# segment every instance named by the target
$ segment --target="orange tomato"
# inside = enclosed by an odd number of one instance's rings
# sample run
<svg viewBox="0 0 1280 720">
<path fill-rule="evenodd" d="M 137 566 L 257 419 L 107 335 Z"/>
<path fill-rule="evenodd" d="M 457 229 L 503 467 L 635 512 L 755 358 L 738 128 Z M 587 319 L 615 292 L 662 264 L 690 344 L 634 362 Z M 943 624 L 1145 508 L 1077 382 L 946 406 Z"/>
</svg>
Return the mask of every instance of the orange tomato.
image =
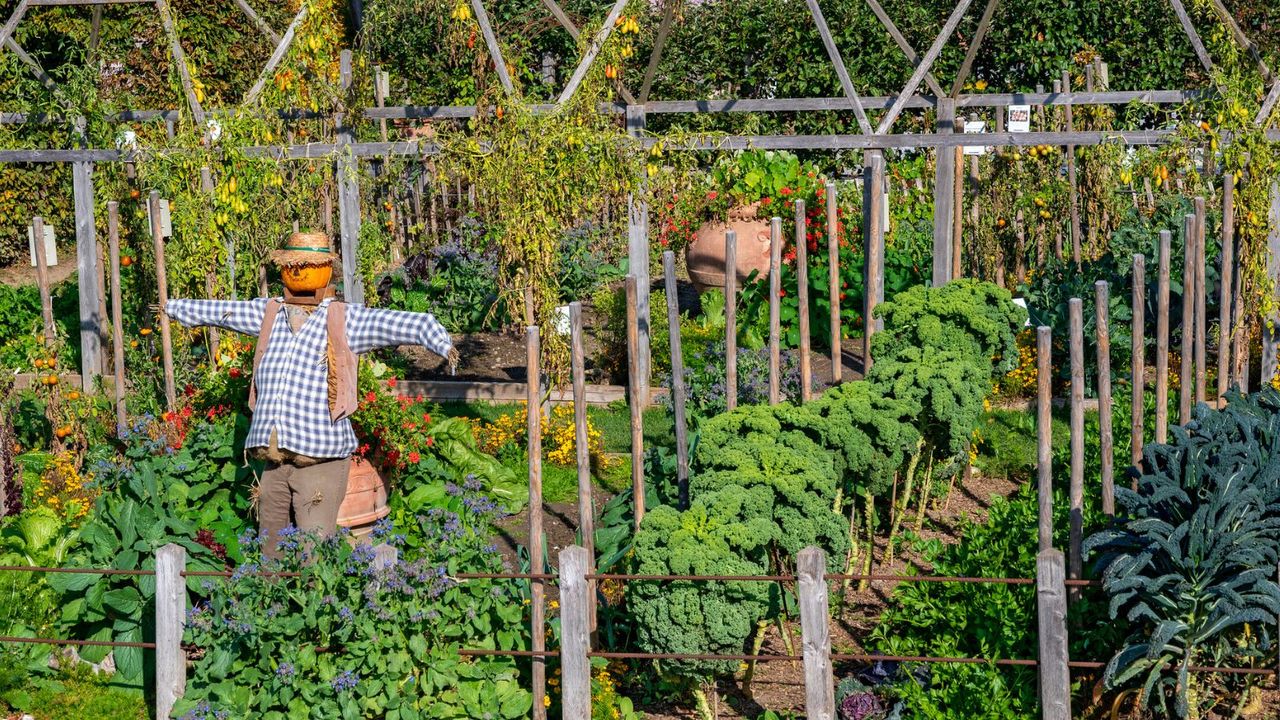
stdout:
<svg viewBox="0 0 1280 720">
<path fill-rule="evenodd" d="M 133 260 L 131 256 L 122 256 L 120 260 L 121 267 L 128 267 L 133 264 Z"/>
<path fill-rule="evenodd" d="M 71 434 L 72 430 L 71 426 L 63 426 L 55 429 L 55 435 L 60 439 L 66 438 L 67 436 Z"/>
<path fill-rule="evenodd" d="M 72 401 L 76 401 L 76 400 L 80 399 L 81 395 L 78 391 L 73 391 L 67 394 L 67 398 Z"/>
<path fill-rule="evenodd" d="M 153 329 L 145 327 L 139 330 L 140 335 L 145 336 L 151 335 Z"/>
</svg>

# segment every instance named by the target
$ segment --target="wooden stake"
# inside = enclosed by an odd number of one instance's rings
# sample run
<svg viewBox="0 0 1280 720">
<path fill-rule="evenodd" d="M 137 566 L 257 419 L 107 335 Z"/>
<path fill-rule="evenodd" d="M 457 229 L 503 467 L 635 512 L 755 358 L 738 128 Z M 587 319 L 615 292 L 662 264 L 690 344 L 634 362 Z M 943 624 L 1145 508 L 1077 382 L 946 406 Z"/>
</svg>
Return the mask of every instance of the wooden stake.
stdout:
<svg viewBox="0 0 1280 720">
<path fill-rule="evenodd" d="M 1066 148 L 1068 175 L 1071 231 L 1072 260 L 1079 266 L 1082 258 L 1081 241 L 1081 224 L 1079 206 L 1076 160 L 1075 156 L 1076 146 L 1069 143 Z M 1068 102 L 1064 107 L 1067 133 L 1074 132 L 1074 127 L 1072 104 Z M 1070 71 L 1063 70 L 1062 89 L 1069 95 L 1073 92 Z"/>
<path fill-rule="evenodd" d="M 1084 370 L 1082 301 L 1078 298 L 1071 298 L 1069 302 L 1070 360 L 1070 479 L 1069 492 L 1070 514 L 1070 542 L 1068 558 L 1069 578 L 1080 579 L 1083 566 L 1081 552 L 1083 535 L 1084 447 Z"/>
<path fill-rule="evenodd" d="M 1190 422 L 1194 387 L 1193 367 L 1195 330 L 1195 271 L 1194 264 L 1196 256 L 1195 244 L 1196 230 L 1196 220 L 1194 214 L 1187 214 L 1184 218 L 1184 270 L 1183 275 L 1181 363 L 1180 369 L 1179 424 L 1184 425 Z"/>
<path fill-rule="evenodd" d="M 572 389 L 574 406 L 575 436 L 578 488 L 578 522 L 581 541 L 587 557 L 587 572 L 594 572 L 595 563 L 594 540 L 594 508 L 588 428 L 585 370 L 584 333 L 581 302 L 570 303 Z M 596 626 L 596 613 L 594 588 L 595 582 L 590 581 L 592 591 L 588 593 L 590 628 L 593 633 Z"/>
<path fill-rule="evenodd" d="M 670 337 L 671 388 L 673 403 L 677 458 L 677 474 L 680 509 L 687 509 L 689 505 L 688 488 L 689 465 L 686 408 L 686 394 L 680 332 L 680 317 L 678 303 L 678 291 L 673 251 L 665 251 L 663 255 L 667 309 Z"/>
<path fill-rule="evenodd" d="M 1037 457 L 1038 483 L 1038 527 L 1039 551 L 1053 548 L 1053 529 L 1052 434 L 1051 400 L 1052 388 L 1052 329 L 1046 326 L 1038 326 L 1037 331 Z"/>
<path fill-rule="evenodd" d="M 944 147 L 939 147 L 936 152 L 937 160 L 935 170 L 933 234 L 933 287 L 940 287 L 952 278 L 952 255 L 953 251 L 952 234 L 953 213 L 956 213 L 954 194 L 956 163 L 955 153 Z M 937 98 L 936 132 L 940 134 L 953 134 L 955 130 L 955 101 L 950 98 Z"/>
<path fill-rule="evenodd" d="M 592 615 L 595 603 L 594 582 L 586 579 L 587 574 L 595 573 L 593 555 L 585 547 L 571 546 L 559 551 L 561 614 L 561 692 L 562 720 L 592 720 L 591 667 L 589 654 L 593 629 Z"/>
<path fill-rule="evenodd" d="M 1205 262 L 1206 217 L 1205 198 L 1197 197 L 1194 202 L 1196 221 L 1195 250 L 1195 316 L 1196 320 L 1195 337 L 1195 400 L 1197 404 L 1205 402 L 1206 398 L 1207 372 L 1206 363 L 1206 343 L 1207 331 L 1206 300 L 1207 292 Z"/>
<path fill-rule="evenodd" d="M 107 206 L 111 291 L 111 313 L 113 364 L 117 434 L 121 433 L 127 426 L 125 391 L 124 337 L 122 317 L 118 202 L 110 201 Z"/>
<path fill-rule="evenodd" d="M 835 720 L 835 692 L 833 670 L 831 662 L 830 618 L 828 604 L 828 587 L 825 579 L 826 565 L 825 555 L 821 549 L 811 546 L 797 553 L 797 592 L 802 632 L 802 649 L 806 694 L 806 717 L 815 720 Z"/>
<path fill-rule="evenodd" d="M 186 581 L 182 574 L 186 571 L 187 551 L 180 545 L 169 543 L 157 549 L 155 560 L 155 621 L 156 635 L 155 700 L 158 719 L 170 717 L 175 704 L 184 695 L 186 684 L 187 658 L 182 643 L 186 613 Z"/>
<path fill-rule="evenodd" d="M 1097 352 L 1098 358 L 1098 390 L 1099 408 L 1102 499 L 1103 513 L 1109 516 L 1114 516 L 1114 462 L 1112 416 L 1112 400 L 1109 323 L 1109 286 L 1107 282 L 1099 280 L 1095 284 Z"/>
<path fill-rule="evenodd" d="M 643 433 L 643 414 L 644 402 L 639 396 L 641 391 L 640 378 L 640 352 L 638 334 L 637 305 L 638 292 L 636 277 L 628 274 L 625 281 L 627 323 L 629 394 L 629 403 L 631 429 L 632 481 L 635 528 L 639 528 L 645 512 L 645 491 Z"/>
<path fill-rule="evenodd" d="M 170 319 L 166 311 L 166 306 L 168 301 L 167 280 L 163 231 L 161 222 L 160 199 L 158 191 L 152 190 L 149 197 L 149 205 L 151 212 L 151 231 L 153 239 L 154 255 L 159 310 L 161 349 L 167 409 L 174 409 L 176 402 L 176 395 L 172 352 Z"/>
<path fill-rule="evenodd" d="M 884 300 L 884 239 L 886 220 L 883 215 L 884 201 L 884 155 L 878 151 L 867 153 L 864 177 L 864 272 L 865 282 L 863 364 L 864 374 L 869 371 L 873 363 L 872 352 L 872 335 L 883 328 L 883 321 L 875 319 L 875 307 Z"/>
<path fill-rule="evenodd" d="M 1061 552 L 1053 549 L 1044 549 L 1037 556 L 1037 613 L 1038 619 L 1040 694 L 1043 720 L 1071 720 L 1071 693 L 1068 661 L 1069 652 L 1066 621 L 1067 607 L 1067 594 L 1065 586 L 1064 559 Z"/>
<path fill-rule="evenodd" d="M 826 205 L 827 243 L 829 271 L 830 341 L 832 369 L 831 384 L 836 385 L 842 381 L 842 353 L 841 349 L 842 331 L 840 304 L 840 281 L 839 264 L 838 201 L 836 184 L 829 181 L 826 185 Z"/>
<path fill-rule="evenodd" d="M 1221 251 L 1219 309 L 1219 319 L 1220 327 L 1218 347 L 1217 376 L 1217 396 L 1222 403 L 1231 384 L 1232 305 L 1232 296 L 1234 265 L 1234 192 L 1235 182 L 1234 173 L 1228 171 L 1224 173 L 1223 192 L 1223 210 Z"/>
<path fill-rule="evenodd" d="M 1136 253 L 1133 257 L 1133 270 L 1131 344 L 1132 370 L 1131 462 L 1136 465 L 1141 461 L 1144 438 L 1145 405 L 1144 401 L 1145 381 L 1145 256 Z"/>
<path fill-rule="evenodd" d="M 806 230 L 807 222 L 805 202 L 798 198 L 795 202 L 795 232 L 796 254 L 797 289 L 800 367 L 800 402 L 806 402 L 810 399 L 811 377 L 808 294 L 807 235 Z"/>
<path fill-rule="evenodd" d="M 1158 271 L 1156 348 L 1156 389 L 1155 442 L 1162 444 L 1167 441 L 1169 393 L 1168 383 L 1169 345 L 1170 264 L 1171 244 L 1171 231 L 1161 230 L 1160 235 Z"/>
<path fill-rule="evenodd" d="M 44 226 L 43 217 L 35 216 L 32 220 L 34 256 L 33 256 L 36 267 L 37 283 L 40 297 L 44 337 L 49 351 L 52 352 L 56 335 L 48 273 L 48 269 L 44 237 Z"/>
<path fill-rule="evenodd" d="M 771 251 L 770 257 L 769 328 L 769 404 L 774 405 L 781 403 L 780 360 L 781 351 L 780 326 L 780 301 L 781 233 L 781 218 L 773 217 L 771 223 L 770 247 Z"/>
<path fill-rule="evenodd" d="M 527 352 L 527 412 L 529 483 L 529 529 L 528 544 L 531 573 L 538 574 L 545 572 L 543 535 L 542 493 L 541 392 L 540 338 L 538 326 L 533 325 L 526 328 Z M 545 589 L 543 579 L 531 579 L 531 649 L 535 652 L 545 651 Z M 546 692 L 546 659 L 535 655 L 532 659 L 532 690 L 535 698 L 542 698 Z M 534 720 L 545 720 L 546 712 L 542 702 L 535 702 L 533 712 Z"/>
<path fill-rule="evenodd" d="M 736 232 L 728 229 L 725 233 L 725 255 L 726 259 L 725 276 L 725 315 L 726 323 L 725 336 L 726 358 L 726 409 L 732 412 L 737 406 L 737 323 L 736 318 L 738 299 L 736 260 Z"/>
</svg>

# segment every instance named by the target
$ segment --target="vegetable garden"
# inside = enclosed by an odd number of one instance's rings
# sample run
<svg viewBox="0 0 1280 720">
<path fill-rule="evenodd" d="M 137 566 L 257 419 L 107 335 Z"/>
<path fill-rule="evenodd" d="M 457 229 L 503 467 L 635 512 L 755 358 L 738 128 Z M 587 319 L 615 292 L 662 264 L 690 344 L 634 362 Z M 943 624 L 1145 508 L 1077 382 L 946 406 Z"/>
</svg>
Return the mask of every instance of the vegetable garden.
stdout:
<svg viewBox="0 0 1280 720">
<path fill-rule="evenodd" d="M 184 0 L 0 0 L 0 619 L 0 713 L 39 718 L 573 718 L 1237 718 L 1280 714 L 1280 334 L 1280 170 L 1278 9 L 1254 0 L 986 1 L 680 0 L 384 0 L 191 3 Z M 333 239 L 335 287 L 352 310 L 431 312 L 449 333 L 454 354 L 398 343 L 365 354 L 351 380 L 353 453 L 338 533 L 258 530 L 272 460 L 255 454 L 250 393 L 262 371 L 253 338 L 223 327 L 181 327 L 170 299 L 295 297 L 272 253 L 296 236 Z M 385 493 L 375 516 L 354 516 L 357 475 Z"/>
</svg>

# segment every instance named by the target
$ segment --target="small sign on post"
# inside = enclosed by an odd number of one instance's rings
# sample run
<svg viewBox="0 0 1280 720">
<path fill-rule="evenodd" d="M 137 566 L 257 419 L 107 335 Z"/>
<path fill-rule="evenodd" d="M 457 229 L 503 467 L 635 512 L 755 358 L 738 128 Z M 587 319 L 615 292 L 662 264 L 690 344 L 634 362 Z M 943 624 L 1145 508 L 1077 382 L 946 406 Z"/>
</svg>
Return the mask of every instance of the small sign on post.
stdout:
<svg viewBox="0 0 1280 720">
<path fill-rule="evenodd" d="M 53 226 L 49 224 L 44 224 L 43 231 L 45 262 L 48 267 L 56 266 L 58 262 L 55 231 Z M 29 252 L 32 268 L 37 266 L 35 239 L 35 231 L 33 225 L 28 224 L 27 228 L 29 245 Z"/>
<path fill-rule="evenodd" d="M 967 134 L 978 134 L 986 132 L 986 122 L 980 120 L 964 121 L 964 132 Z M 978 156 L 985 155 L 989 149 L 984 145 L 973 146 L 967 145 L 962 149 L 965 156 Z"/>
<path fill-rule="evenodd" d="M 160 229 L 162 237 L 171 238 L 173 234 L 169 200 L 161 198 L 159 201 Z M 147 203 L 147 209 L 148 225 L 154 228 L 154 223 L 151 216 L 151 205 Z"/>
<path fill-rule="evenodd" d="M 1010 133 L 1026 133 L 1030 131 L 1031 108 L 1030 105 L 1010 105 L 1007 109 L 1007 118 L 1006 127 Z"/>
</svg>

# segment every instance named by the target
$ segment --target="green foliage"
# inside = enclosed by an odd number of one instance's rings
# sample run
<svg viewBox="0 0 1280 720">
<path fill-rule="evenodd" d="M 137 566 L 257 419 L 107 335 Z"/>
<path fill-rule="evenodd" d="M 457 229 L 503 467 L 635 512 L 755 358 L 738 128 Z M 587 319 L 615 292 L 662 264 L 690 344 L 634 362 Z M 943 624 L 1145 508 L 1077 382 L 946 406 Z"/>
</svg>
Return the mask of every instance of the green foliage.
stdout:
<svg viewBox="0 0 1280 720">
<path fill-rule="evenodd" d="M 978 426 L 984 400 L 991 390 L 991 372 L 989 363 L 975 364 L 974 358 L 955 351 L 930 348 L 904 347 L 894 357 L 877 361 L 868 375 L 869 382 L 881 385 L 884 395 L 915 404 L 919 409 L 915 425 L 930 446 L 946 457 L 957 456 L 967 451 L 974 429 Z"/>
<path fill-rule="evenodd" d="M 961 278 L 938 288 L 919 286 L 898 294 L 892 300 L 876 306 L 876 316 L 884 320 L 886 331 L 872 337 L 872 355 L 877 363 L 897 356 L 909 347 L 931 352 L 948 350 L 985 366 L 989 362 L 993 364 L 992 373 L 1006 373 L 1017 360 L 1016 333 L 1026 319 L 1025 311 L 1013 304 L 1010 292 L 991 283 Z"/>
<path fill-rule="evenodd" d="M 1116 496 L 1125 513 L 1115 526 L 1089 537 L 1085 551 L 1096 553 L 1113 619 L 1122 616 L 1135 627 L 1129 639 L 1108 664 L 1103 678 L 1112 687 L 1140 684 L 1144 702 L 1157 706 L 1163 716 L 1200 717 L 1211 709 L 1223 707 L 1227 693 L 1213 692 L 1214 683 L 1239 682 L 1191 673 L 1190 666 L 1251 663 L 1270 655 L 1273 640 L 1265 629 L 1280 610 L 1280 588 L 1273 579 L 1280 546 L 1280 395 L 1270 387 L 1255 396 L 1232 395 L 1222 412 L 1198 405 L 1193 423 L 1184 428 L 1173 427 L 1170 445 L 1146 445 L 1137 492 L 1118 486 Z"/>
</svg>

